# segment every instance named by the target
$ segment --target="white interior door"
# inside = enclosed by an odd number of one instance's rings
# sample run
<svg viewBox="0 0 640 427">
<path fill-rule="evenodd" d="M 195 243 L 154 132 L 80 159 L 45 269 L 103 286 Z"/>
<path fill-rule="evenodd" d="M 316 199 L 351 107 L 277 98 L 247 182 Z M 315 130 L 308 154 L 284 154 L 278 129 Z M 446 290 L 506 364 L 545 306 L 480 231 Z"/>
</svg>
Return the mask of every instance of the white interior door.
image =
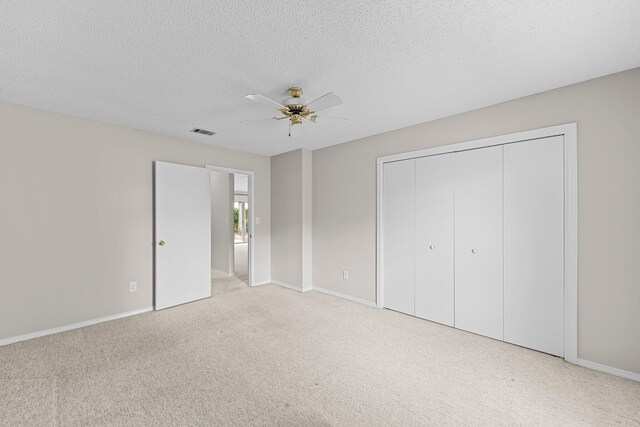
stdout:
<svg viewBox="0 0 640 427">
<path fill-rule="evenodd" d="M 211 296 L 211 236 L 210 173 L 209 169 L 156 161 L 155 168 L 155 310 L 162 309 Z"/>
<path fill-rule="evenodd" d="M 416 159 L 416 202 L 415 235 L 415 315 L 433 321 L 452 326 L 454 326 L 454 154 L 444 154 Z"/>
<path fill-rule="evenodd" d="M 503 146 L 497 146 L 455 153 L 455 327 L 497 339 L 503 339 L 503 241 L 502 174 Z"/>
<path fill-rule="evenodd" d="M 383 214 L 383 238 L 384 258 L 383 269 L 384 291 L 384 307 L 414 315 L 414 231 L 415 209 L 415 159 L 384 164 L 383 189 L 384 193 Z"/>
<path fill-rule="evenodd" d="M 564 355 L 564 159 L 563 135 L 549 138 L 504 145 L 504 154 L 504 340 L 516 344 L 560 356 Z"/>
</svg>

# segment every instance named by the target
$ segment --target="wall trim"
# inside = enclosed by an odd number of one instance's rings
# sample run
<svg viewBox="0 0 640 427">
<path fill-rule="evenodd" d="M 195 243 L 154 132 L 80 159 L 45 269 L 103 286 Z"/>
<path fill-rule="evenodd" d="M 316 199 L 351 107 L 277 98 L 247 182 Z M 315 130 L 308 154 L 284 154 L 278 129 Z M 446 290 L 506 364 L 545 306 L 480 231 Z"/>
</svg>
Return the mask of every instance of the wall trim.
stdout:
<svg viewBox="0 0 640 427">
<path fill-rule="evenodd" d="M 563 136 L 564 144 L 565 197 L 564 205 L 565 209 L 565 249 L 564 260 L 565 274 L 564 281 L 565 285 L 564 328 L 564 359 L 570 363 L 577 364 L 577 348 L 578 344 L 577 325 L 577 219 L 577 124 L 575 122 L 565 124 L 515 133 L 451 144 L 413 151 L 377 157 L 376 163 L 376 303 L 379 308 L 384 307 L 384 267 L 382 262 L 384 258 L 383 217 L 383 190 L 384 186 L 383 177 L 383 168 L 385 163 L 487 147 L 555 136 Z"/>
<path fill-rule="evenodd" d="M 316 291 L 337 297 L 365 305 L 371 307 L 377 307 L 376 303 L 360 298 L 341 293 L 326 289 L 317 287 L 313 285 L 312 290 Z"/>
<path fill-rule="evenodd" d="M 634 381 L 640 382 L 640 373 L 635 373 L 595 362 L 583 359 L 578 358 L 576 362 L 577 365 L 587 368 L 607 373 L 616 376 L 628 379 Z"/>
<path fill-rule="evenodd" d="M 93 325 L 132 316 L 152 311 L 153 307 L 149 306 L 144 308 L 123 312 L 112 315 L 94 319 L 78 322 L 57 327 L 8 338 L 0 339 L 0 346 L 2 346 L 46 336 Z"/>
<path fill-rule="evenodd" d="M 304 290 L 301 287 L 282 282 L 274 280 L 271 280 L 271 283 L 275 284 L 279 286 L 294 290 L 303 293 L 309 291 L 309 289 Z"/>
</svg>

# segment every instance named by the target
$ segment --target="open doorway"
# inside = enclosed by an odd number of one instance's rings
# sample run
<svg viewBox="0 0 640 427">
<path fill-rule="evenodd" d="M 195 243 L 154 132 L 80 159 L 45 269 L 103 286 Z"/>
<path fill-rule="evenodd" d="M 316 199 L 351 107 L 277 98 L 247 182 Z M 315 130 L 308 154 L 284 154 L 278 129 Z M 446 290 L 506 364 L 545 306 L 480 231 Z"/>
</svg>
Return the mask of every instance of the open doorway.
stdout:
<svg viewBox="0 0 640 427">
<path fill-rule="evenodd" d="M 236 173 L 234 176 L 234 254 L 234 271 L 237 278 L 244 283 L 249 284 L 248 276 L 249 274 L 249 261 L 248 252 L 250 230 L 249 229 L 249 209 L 250 211 L 248 192 L 249 194 L 249 175 Z"/>
<path fill-rule="evenodd" d="M 253 276 L 252 272 L 253 268 L 253 214 L 252 204 L 253 172 L 236 170 L 227 168 L 208 166 L 210 170 L 211 204 L 211 270 L 212 295 L 217 295 L 245 288 L 252 284 Z"/>
</svg>

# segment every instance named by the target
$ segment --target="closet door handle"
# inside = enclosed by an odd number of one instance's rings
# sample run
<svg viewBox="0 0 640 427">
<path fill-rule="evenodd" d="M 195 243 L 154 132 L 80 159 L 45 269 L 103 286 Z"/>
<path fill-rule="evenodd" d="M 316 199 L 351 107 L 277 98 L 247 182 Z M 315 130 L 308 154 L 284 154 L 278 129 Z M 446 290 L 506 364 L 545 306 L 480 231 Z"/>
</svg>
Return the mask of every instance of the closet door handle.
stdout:
<svg viewBox="0 0 640 427">
<path fill-rule="evenodd" d="M 475 249 L 475 248 L 471 250 L 472 254 L 478 254 L 478 249 Z"/>
<path fill-rule="evenodd" d="M 431 245 L 430 244 L 429 249 L 434 250 L 435 249 L 435 245 Z"/>
</svg>

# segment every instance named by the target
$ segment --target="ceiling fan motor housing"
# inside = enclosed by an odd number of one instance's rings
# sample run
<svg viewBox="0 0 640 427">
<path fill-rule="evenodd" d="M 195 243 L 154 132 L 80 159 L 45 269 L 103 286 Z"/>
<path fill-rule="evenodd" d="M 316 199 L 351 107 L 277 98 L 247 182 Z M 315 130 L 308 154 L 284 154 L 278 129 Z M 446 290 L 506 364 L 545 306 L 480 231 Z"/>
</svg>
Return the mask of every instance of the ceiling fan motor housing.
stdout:
<svg viewBox="0 0 640 427">
<path fill-rule="evenodd" d="M 288 90 L 290 97 L 285 99 L 280 103 L 287 108 L 280 110 L 287 116 L 289 116 L 292 125 L 302 124 L 302 116 L 306 116 L 312 113 L 306 106 L 307 102 L 305 99 L 301 98 L 302 93 L 302 89 L 297 87 L 293 87 Z"/>
<path fill-rule="evenodd" d="M 300 98 L 303 92 L 301 88 L 296 87 L 292 87 L 288 89 L 290 97 L 285 99 L 280 103 L 287 107 L 291 110 L 302 110 L 307 103 L 306 99 Z"/>
</svg>

